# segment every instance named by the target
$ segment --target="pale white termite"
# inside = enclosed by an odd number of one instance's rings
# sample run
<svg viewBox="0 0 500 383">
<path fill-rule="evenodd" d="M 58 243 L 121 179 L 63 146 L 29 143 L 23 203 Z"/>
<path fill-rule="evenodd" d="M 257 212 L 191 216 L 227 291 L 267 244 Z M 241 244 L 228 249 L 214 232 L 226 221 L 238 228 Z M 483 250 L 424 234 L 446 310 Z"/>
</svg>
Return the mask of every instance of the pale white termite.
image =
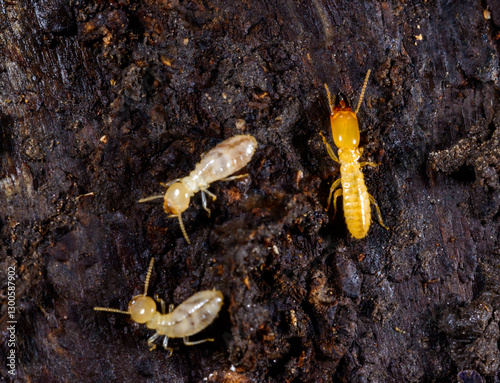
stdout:
<svg viewBox="0 0 500 383">
<path fill-rule="evenodd" d="M 172 216 L 176 216 L 179 220 L 180 226 L 186 241 L 191 244 L 184 227 L 181 215 L 188 207 L 192 196 L 200 190 L 202 193 L 202 204 L 204 209 L 210 214 L 207 204 L 205 193 L 215 200 L 216 196 L 207 190 L 212 182 L 220 180 L 224 180 L 228 181 L 246 176 L 247 175 L 243 175 L 228 177 L 238 171 L 247 165 L 251 159 L 257 147 L 257 141 L 252 135 L 236 135 L 220 143 L 202 156 L 202 160 L 198 163 L 193 171 L 187 176 L 183 178 L 174 180 L 166 184 L 161 184 L 167 188 L 165 195 L 156 195 L 144 198 L 139 201 L 140 203 L 162 198 L 164 199 L 164 211 Z"/>
<path fill-rule="evenodd" d="M 161 313 L 157 311 L 157 307 L 153 298 L 147 296 L 148 285 L 152 270 L 154 258 L 150 262 L 145 284 L 144 294 L 133 297 L 129 303 L 127 311 L 117 309 L 101 307 L 94 307 L 94 311 L 105 311 L 130 315 L 132 320 L 140 324 L 146 324 L 147 328 L 156 330 L 156 333 L 147 340 L 151 351 L 156 348 L 155 340 L 164 335 L 163 346 L 170 356 L 173 350 L 168 347 L 168 338 L 183 338 L 184 345 L 196 345 L 208 341 L 215 341 L 211 338 L 190 342 L 188 337 L 198 333 L 212 323 L 217 316 L 223 304 L 223 296 L 221 292 L 217 290 L 207 290 L 198 292 L 190 297 L 174 309 L 174 304 L 169 305 L 169 313 L 165 313 L 165 302 L 156 296 L 155 299 L 161 304 Z"/>
</svg>

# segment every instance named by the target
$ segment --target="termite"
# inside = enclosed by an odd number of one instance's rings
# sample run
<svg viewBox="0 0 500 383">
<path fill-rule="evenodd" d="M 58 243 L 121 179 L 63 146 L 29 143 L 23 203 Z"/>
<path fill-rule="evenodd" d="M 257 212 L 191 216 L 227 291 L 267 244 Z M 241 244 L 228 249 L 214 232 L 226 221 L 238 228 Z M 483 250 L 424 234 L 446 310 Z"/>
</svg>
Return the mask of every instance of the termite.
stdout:
<svg viewBox="0 0 500 383">
<path fill-rule="evenodd" d="M 156 333 L 149 338 L 147 342 L 151 352 L 156 348 L 155 342 L 160 336 L 164 336 L 163 345 L 164 349 L 169 352 L 171 357 L 173 350 L 167 346 L 169 338 L 183 338 L 184 344 L 189 346 L 198 344 L 209 341 L 215 341 L 211 338 L 195 341 L 189 341 L 189 337 L 201 331 L 211 324 L 217 316 L 223 304 L 223 296 L 221 292 L 217 290 L 209 290 L 201 291 L 193 295 L 179 305 L 175 309 L 173 304 L 169 304 L 169 313 L 165 313 L 165 302 L 157 296 L 154 298 L 160 303 L 161 309 L 161 313 L 157 311 L 157 306 L 155 301 L 151 297 L 147 296 L 148 287 L 154 261 L 152 257 L 146 277 L 144 294 L 135 296 L 132 299 L 129 303 L 127 311 L 117 309 L 101 307 L 94 307 L 94 311 L 104 311 L 123 314 L 130 315 L 132 320 L 140 324 L 146 324 L 147 328 L 156 330 Z"/>
<path fill-rule="evenodd" d="M 202 156 L 202 160 L 198 163 L 193 171 L 187 176 L 183 178 L 173 180 L 166 184 L 161 185 L 168 188 L 164 195 L 156 195 L 144 198 L 139 201 L 140 203 L 162 198 L 164 199 L 164 211 L 171 216 L 177 216 L 181 229 L 186 241 L 191 244 L 184 226 L 181 215 L 188 207 L 192 196 L 199 191 L 201 191 L 203 208 L 210 214 L 207 204 L 205 193 L 215 200 L 216 196 L 207 190 L 212 182 L 220 180 L 228 181 L 247 176 L 245 175 L 229 176 L 238 171 L 247 165 L 251 159 L 257 147 L 257 141 L 252 135 L 236 135 L 220 143 Z"/>
<path fill-rule="evenodd" d="M 343 204 L 345 219 L 349 232 L 357 239 L 362 239 L 367 235 L 371 222 L 371 215 L 370 202 L 374 205 L 377 212 L 380 225 L 387 229 L 383 222 L 380 210 L 373 196 L 368 193 L 361 168 L 365 166 L 378 166 L 371 162 L 357 162 L 362 154 L 362 148 L 358 148 L 360 136 L 357 114 L 359 110 L 364 96 L 371 71 L 367 71 L 356 110 L 352 110 L 344 96 L 339 95 L 336 105 L 332 99 L 328 86 L 324 84 L 327 93 L 330 110 L 330 119 L 333 139 L 338 149 L 338 158 L 324 136 L 320 133 L 329 155 L 335 162 L 339 163 L 341 176 L 331 185 L 326 209 L 328 211 L 333 193 L 334 216 L 337 210 L 337 198 L 343 195 Z M 341 189 L 336 189 L 341 185 Z"/>
</svg>

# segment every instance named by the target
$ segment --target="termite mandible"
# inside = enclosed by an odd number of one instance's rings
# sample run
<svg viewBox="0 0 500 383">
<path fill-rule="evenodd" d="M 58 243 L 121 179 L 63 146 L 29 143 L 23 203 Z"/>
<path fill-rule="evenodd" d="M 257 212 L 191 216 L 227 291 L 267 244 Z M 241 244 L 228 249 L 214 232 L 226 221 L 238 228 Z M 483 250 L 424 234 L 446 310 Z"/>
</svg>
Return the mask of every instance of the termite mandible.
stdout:
<svg viewBox="0 0 500 383">
<path fill-rule="evenodd" d="M 156 348 L 155 340 L 161 336 L 165 336 L 163 342 L 164 349 L 169 352 L 170 357 L 173 351 L 168 345 L 168 338 L 180 338 L 182 337 L 185 345 L 196 345 L 208 341 L 215 341 L 212 338 L 195 341 L 189 341 L 188 337 L 193 335 L 201 331 L 211 324 L 217 316 L 223 304 L 223 296 L 221 292 L 217 290 L 209 290 L 201 291 L 193 295 L 179 305 L 175 309 L 173 304 L 169 304 L 169 313 L 165 313 L 165 302 L 157 296 L 154 298 L 161 304 L 161 313 L 156 310 L 156 303 L 152 298 L 147 296 L 148 287 L 154 261 L 152 257 L 148 270 L 145 283 L 144 294 L 133 297 L 129 303 L 127 311 L 117 309 L 101 307 L 94 307 L 94 311 L 103 311 L 130 315 L 132 320 L 140 324 L 146 324 L 147 328 L 156 330 L 156 333 L 148 339 L 148 345 L 151 351 Z"/>
<path fill-rule="evenodd" d="M 333 192 L 334 216 L 337 210 L 336 203 L 338 197 L 343 195 L 343 205 L 346 224 L 350 233 L 357 239 L 362 239 L 367 235 L 371 222 L 371 215 L 370 202 L 374 205 L 376 209 L 380 225 L 386 229 L 382 219 L 380 210 L 373 196 L 368 193 L 361 168 L 365 166 L 378 166 L 371 162 L 358 162 L 362 152 L 362 148 L 358 148 L 360 136 L 357 114 L 360 108 L 366 89 L 367 84 L 371 71 L 368 69 L 356 110 L 353 112 L 344 96 L 339 95 L 336 105 L 332 99 L 328 86 L 324 84 L 327 93 L 330 110 L 330 119 L 333 139 L 338 149 L 338 159 L 323 134 L 320 134 L 328 153 L 333 160 L 341 165 L 340 169 L 341 177 L 331 184 L 326 211 L 328 211 Z M 340 185 L 341 189 L 336 190 Z"/>
<path fill-rule="evenodd" d="M 144 198 L 138 201 L 141 203 L 163 198 L 164 200 L 164 210 L 167 214 L 177 217 L 183 234 L 188 244 L 191 244 L 184 226 L 181 215 L 188 207 L 192 196 L 200 190 L 202 194 L 202 206 L 210 215 L 210 211 L 207 206 L 205 193 L 215 200 L 216 196 L 207 190 L 212 182 L 220 180 L 228 181 L 247 176 L 245 175 L 229 176 L 238 171 L 247 165 L 251 159 L 257 147 L 257 141 L 252 135 L 236 135 L 222 142 L 202 156 L 202 160 L 198 163 L 193 171 L 187 176 L 181 179 L 176 179 L 166 184 L 161 185 L 168 188 L 164 195 L 156 195 Z"/>
</svg>

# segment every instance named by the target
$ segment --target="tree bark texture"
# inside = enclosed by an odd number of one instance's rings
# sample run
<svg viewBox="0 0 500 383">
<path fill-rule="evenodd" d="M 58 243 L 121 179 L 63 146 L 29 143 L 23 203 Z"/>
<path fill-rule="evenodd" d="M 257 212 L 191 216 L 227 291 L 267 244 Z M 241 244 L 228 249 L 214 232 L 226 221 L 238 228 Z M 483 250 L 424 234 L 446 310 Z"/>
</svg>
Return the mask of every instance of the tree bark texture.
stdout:
<svg viewBox="0 0 500 383">
<path fill-rule="evenodd" d="M 500 382 L 500 237 L 500 91 L 499 87 L 500 7 L 499 0 L 466 1 L 200 0 L 85 1 L 81 0 L 0 0 L 0 254 L 2 361 L 9 355 L 8 269 L 15 268 L 15 376 L 4 363 L 0 369 L 4 381 L 29 382 Z M 368 190 L 379 204 L 388 232 L 374 220 L 367 237 L 356 241 L 346 229 L 342 208 L 325 212 L 330 185 L 339 175 L 339 167 L 329 158 L 319 133 L 332 142 L 325 82 L 334 93 L 341 91 L 356 105 L 367 69 L 373 70 L 359 114 L 363 160 L 381 164 L 364 170 Z M 156 259 L 148 292 L 177 305 L 198 291 L 215 288 L 223 292 L 226 302 L 215 322 L 192 340 L 215 337 L 215 342 L 186 347 L 180 339 L 171 339 L 172 358 L 160 347 L 150 353 L 146 341 L 154 332 L 122 315 L 92 311 L 95 305 L 125 309 L 132 296 L 142 293 L 149 259 Z M 182 217 L 193 245 L 187 245 L 176 219 L 166 216 L 160 203 L 139 204 L 138 199 L 165 192 L 160 183 L 188 175 L 206 151 L 235 134 L 252 134 L 260 145 L 245 171 L 249 177 L 210 186 L 218 200 L 209 201 L 210 217 L 202 208 L 198 194 Z"/>
</svg>

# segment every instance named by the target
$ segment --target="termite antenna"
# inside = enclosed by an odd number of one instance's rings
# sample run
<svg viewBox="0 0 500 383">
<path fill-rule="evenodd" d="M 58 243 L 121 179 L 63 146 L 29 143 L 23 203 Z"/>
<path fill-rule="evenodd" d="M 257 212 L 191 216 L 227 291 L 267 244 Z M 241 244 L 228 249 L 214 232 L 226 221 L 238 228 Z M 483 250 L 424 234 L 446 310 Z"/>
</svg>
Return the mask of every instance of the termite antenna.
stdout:
<svg viewBox="0 0 500 383">
<path fill-rule="evenodd" d="M 152 196 L 140 199 L 138 202 L 141 203 L 148 202 L 153 200 L 160 199 L 164 198 L 164 195 L 156 195 Z"/>
<path fill-rule="evenodd" d="M 326 90 L 327 94 L 328 101 L 329 103 L 330 112 L 333 116 L 333 103 L 335 99 L 335 95 L 332 100 L 332 98 L 328 87 L 326 83 L 325 82 L 324 86 Z"/>
<path fill-rule="evenodd" d="M 178 218 L 181 230 L 188 244 L 191 245 L 191 243 L 189 239 L 186 231 L 182 220 L 181 214 L 180 212 L 177 216 Z"/>
<path fill-rule="evenodd" d="M 130 315 L 130 312 L 117 309 L 101 307 L 94 307 L 94 310 L 97 311 L 103 311 L 117 313 L 123 314 Z"/>
<path fill-rule="evenodd" d="M 154 257 L 153 257 L 150 262 L 150 263 L 146 277 L 145 283 L 144 294 L 142 295 L 147 296 L 147 292 L 150 279 L 152 272 L 153 265 L 154 261 Z"/>
<path fill-rule="evenodd" d="M 359 101 L 356 109 L 354 113 L 357 115 L 358 112 L 360 108 L 364 95 L 366 90 L 367 84 L 371 71 L 370 69 L 369 69 L 366 75 L 362 89 Z"/>
</svg>

